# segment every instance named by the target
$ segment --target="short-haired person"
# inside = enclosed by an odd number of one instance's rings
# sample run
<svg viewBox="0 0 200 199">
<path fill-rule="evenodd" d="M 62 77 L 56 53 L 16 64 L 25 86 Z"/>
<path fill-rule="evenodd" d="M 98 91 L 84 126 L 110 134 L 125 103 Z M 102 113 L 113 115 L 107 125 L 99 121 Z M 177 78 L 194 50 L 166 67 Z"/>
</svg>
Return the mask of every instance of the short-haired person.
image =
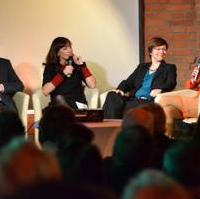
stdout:
<svg viewBox="0 0 200 199">
<path fill-rule="evenodd" d="M 0 110 L 3 111 L 12 111 L 17 112 L 17 110 L 14 102 L 12 99 L 13 95 L 18 91 L 22 91 L 24 87 L 22 82 L 21 81 L 18 77 L 13 68 L 10 61 L 8 59 L 0 58 Z"/>
<path fill-rule="evenodd" d="M 117 89 L 112 91 L 108 93 L 106 100 L 103 107 L 104 109 L 104 118 L 122 118 L 125 111 L 131 108 L 133 108 L 140 104 L 145 103 L 152 102 L 156 96 L 160 93 L 170 91 L 174 89 L 176 85 L 176 76 L 177 78 L 176 70 L 176 66 L 173 64 L 169 64 L 164 61 L 167 53 L 168 48 L 168 44 L 163 38 L 155 37 L 150 40 L 148 47 L 148 51 L 151 61 L 152 62 L 139 64 L 137 68 L 134 71 L 127 79 L 122 81 L 117 88 Z M 131 95 L 127 96 L 127 92 L 129 92 L 132 91 Z"/>
<path fill-rule="evenodd" d="M 42 89 L 44 94 L 46 95 L 50 94 L 52 104 L 55 100 L 58 95 L 64 96 L 63 97 L 70 107 L 75 109 L 78 108 L 76 102 L 81 102 L 79 103 L 87 104 L 86 98 L 84 94 L 84 89 L 83 82 L 90 88 L 96 88 L 96 80 L 81 57 L 74 54 L 72 47 L 72 42 L 68 38 L 62 37 L 58 37 L 53 40 L 50 48 L 46 58 L 45 69 L 43 75 L 43 84 Z"/>
</svg>

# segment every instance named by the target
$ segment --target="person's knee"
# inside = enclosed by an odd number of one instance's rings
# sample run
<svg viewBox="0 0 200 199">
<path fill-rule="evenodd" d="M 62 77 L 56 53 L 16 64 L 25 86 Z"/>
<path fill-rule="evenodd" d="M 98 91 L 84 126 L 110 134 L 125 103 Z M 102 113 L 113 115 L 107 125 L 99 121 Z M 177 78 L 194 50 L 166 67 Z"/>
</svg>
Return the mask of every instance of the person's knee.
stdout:
<svg viewBox="0 0 200 199">
<path fill-rule="evenodd" d="M 169 106 L 164 106 L 163 108 L 166 115 L 166 123 L 173 123 L 175 119 L 181 119 L 183 118 L 181 110 L 180 110 L 177 108 L 173 106 L 167 105 Z"/>
<path fill-rule="evenodd" d="M 114 92 L 109 92 L 107 96 L 103 107 L 104 111 L 104 118 L 109 119 L 118 119 L 122 117 L 122 113 L 124 108 L 124 101 L 123 97 L 118 94 Z"/>
<path fill-rule="evenodd" d="M 110 92 L 109 92 L 106 98 L 106 102 L 110 104 L 111 105 L 115 105 L 119 106 L 119 105 L 124 103 L 124 101 L 123 97 L 119 94 L 116 93 L 112 91 Z"/>
</svg>

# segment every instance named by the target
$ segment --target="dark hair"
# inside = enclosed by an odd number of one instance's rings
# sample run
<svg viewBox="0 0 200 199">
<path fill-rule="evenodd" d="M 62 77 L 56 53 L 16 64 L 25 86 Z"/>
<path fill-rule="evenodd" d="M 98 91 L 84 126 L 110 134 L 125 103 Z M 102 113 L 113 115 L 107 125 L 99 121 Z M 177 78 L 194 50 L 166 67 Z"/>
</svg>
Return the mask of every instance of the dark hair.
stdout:
<svg viewBox="0 0 200 199">
<path fill-rule="evenodd" d="M 165 45 L 168 50 L 168 44 L 166 40 L 162 38 L 158 37 L 155 37 L 151 39 L 148 44 L 148 52 L 150 57 L 151 57 L 150 53 L 151 53 L 154 47 L 161 46 Z"/>
<path fill-rule="evenodd" d="M 45 111 L 41 119 L 40 118 L 39 129 L 39 139 L 41 143 L 45 142 L 46 141 L 50 141 L 55 142 L 57 138 L 64 129 L 68 128 L 68 125 L 70 125 L 75 122 L 76 122 L 76 120 L 74 112 L 72 110 L 65 106 L 59 105 L 55 106 L 51 106 L 45 110 Z"/>
<path fill-rule="evenodd" d="M 113 150 L 113 154 L 114 160 L 116 165 L 122 165 L 126 166 L 129 165 L 135 171 L 139 171 L 139 170 L 144 168 L 149 165 L 151 158 L 152 153 L 153 141 L 152 137 L 144 127 L 139 125 L 135 125 L 133 126 L 127 127 L 121 130 L 117 136 L 114 145 Z"/>
<path fill-rule="evenodd" d="M 63 37 L 58 37 L 54 39 L 52 43 L 46 58 L 46 64 L 50 64 L 54 63 L 53 64 L 58 62 L 58 57 L 57 55 L 59 50 L 65 46 L 70 46 L 72 45 L 71 41 L 67 38 Z"/>
<path fill-rule="evenodd" d="M 79 143 L 80 138 L 79 137 L 77 141 L 75 137 L 71 143 L 67 143 L 68 147 L 65 147 L 64 151 L 59 149 L 57 155 L 61 168 L 63 175 L 65 181 L 75 183 L 87 183 L 98 184 L 102 184 L 104 180 L 103 164 L 103 160 L 100 152 L 97 146 L 90 143 L 80 144 Z"/>
<path fill-rule="evenodd" d="M 199 170 L 200 164 L 200 156 L 196 155 L 200 153 L 200 148 L 199 143 L 196 142 L 196 143 L 189 140 L 179 140 L 164 154 L 163 168 L 166 173 L 180 183 L 186 186 L 191 187 L 198 187 L 200 183 L 200 168 Z"/>
</svg>

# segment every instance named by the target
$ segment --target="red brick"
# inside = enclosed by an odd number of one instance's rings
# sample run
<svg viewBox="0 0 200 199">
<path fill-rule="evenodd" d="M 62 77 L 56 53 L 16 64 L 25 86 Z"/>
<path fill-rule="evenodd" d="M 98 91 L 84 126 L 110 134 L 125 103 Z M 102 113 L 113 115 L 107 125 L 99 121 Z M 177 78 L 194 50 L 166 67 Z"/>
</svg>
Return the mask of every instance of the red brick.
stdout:
<svg viewBox="0 0 200 199">
<path fill-rule="evenodd" d="M 193 61 L 196 56 L 200 56 L 200 31 L 199 33 L 200 25 L 200 0 L 144 0 L 145 6 L 145 45 L 149 39 L 154 36 L 159 36 L 165 38 L 168 42 L 170 46 L 166 60 L 177 65 L 178 79 L 178 83 L 177 87 L 183 87 L 185 82 L 189 77 L 194 66 Z M 145 55 L 145 59 L 149 59 L 147 55 Z"/>
<path fill-rule="evenodd" d="M 165 4 L 169 2 L 169 0 L 158 0 L 160 1 L 156 0 L 145 0 L 145 4 L 158 4 L 159 1 L 159 5 L 160 4 L 164 3 Z"/>
<path fill-rule="evenodd" d="M 192 8 L 193 7 L 189 4 L 174 4 L 170 5 L 168 4 L 166 8 L 168 11 L 182 11 L 186 12 L 184 11 L 189 10 L 189 12 Z"/>
<path fill-rule="evenodd" d="M 193 1 L 189 0 L 169 0 L 168 3 L 171 4 L 188 4 L 193 5 L 194 4 Z M 159 2 L 158 0 L 157 2 Z"/>
</svg>

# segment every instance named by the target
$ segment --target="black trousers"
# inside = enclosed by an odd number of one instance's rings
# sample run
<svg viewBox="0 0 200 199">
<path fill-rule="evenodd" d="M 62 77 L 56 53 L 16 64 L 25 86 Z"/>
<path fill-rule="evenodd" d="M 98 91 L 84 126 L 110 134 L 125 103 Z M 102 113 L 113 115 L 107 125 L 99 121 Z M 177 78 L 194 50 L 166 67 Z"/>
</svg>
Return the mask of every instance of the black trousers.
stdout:
<svg viewBox="0 0 200 199">
<path fill-rule="evenodd" d="M 103 106 L 104 112 L 104 118 L 107 119 L 119 119 L 123 118 L 124 113 L 128 110 L 132 108 L 134 108 L 140 105 L 141 104 L 147 103 L 152 101 L 140 99 L 134 98 L 129 98 L 122 96 L 121 95 L 116 93 L 112 91 L 110 92 L 109 92 L 106 98 L 105 102 Z"/>
<path fill-rule="evenodd" d="M 0 111 L 7 111 L 16 112 L 17 114 L 17 109 L 15 104 L 14 101 L 10 100 L 11 101 L 7 102 L 0 101 Z"/>
</svg>

